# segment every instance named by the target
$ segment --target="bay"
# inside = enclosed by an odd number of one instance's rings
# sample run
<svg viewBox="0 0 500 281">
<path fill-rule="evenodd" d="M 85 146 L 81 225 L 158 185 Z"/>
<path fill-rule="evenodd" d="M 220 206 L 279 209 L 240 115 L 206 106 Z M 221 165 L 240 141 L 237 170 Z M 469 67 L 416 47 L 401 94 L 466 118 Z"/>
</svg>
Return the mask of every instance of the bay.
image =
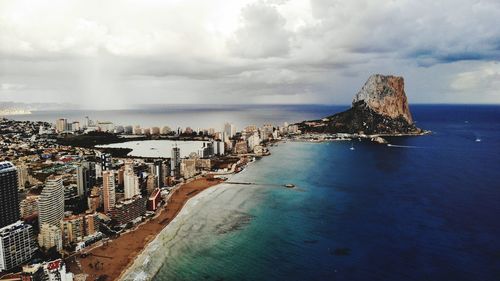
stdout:
<svg viewBox="0 0 500 281">
<path fill-rule="evenodd" d="M 257 183 L 251 186 L 223 184 L 205 191 L 181 211 L 178 220 L 169 225 L 159 237 L 162 242 L 151 248 L 148 257 L 152 262 L 145 272 L 154 280 L 472 280 L 497 280 L 500 275 L 500 222 L 500 181 L 498 177 L 500 153 L 500 106 L 435 105 L 411 107 L 419 126 L 434 131 L 429 136 L 393 138 L 389 140 L 394 146 L 388 146 L 365 142 L 353 141 L 354 151 L 350 150 L 351 143 L 300 143 L 288 142 L 272 148 L 272 155 L 252 164 L 234 179 Z M 287 189 L 280 186 L 286 183 L 295 183 L 296 189 Z M 140 265 L 135 272 L 126 278 L 136 279 L 141 269 Z"/>
</svg>

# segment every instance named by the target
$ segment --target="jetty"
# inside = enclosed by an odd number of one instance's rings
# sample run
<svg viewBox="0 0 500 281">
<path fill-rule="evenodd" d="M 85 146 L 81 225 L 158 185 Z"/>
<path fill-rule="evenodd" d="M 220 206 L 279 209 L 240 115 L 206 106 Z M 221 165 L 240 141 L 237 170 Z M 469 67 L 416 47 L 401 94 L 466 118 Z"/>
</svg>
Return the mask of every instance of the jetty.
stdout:
<svg viewBox="0 0 500 281">
<path fill-rule="evenodd" d="M 295 187 L 295 185 L 290 183 L 283 184 L 269 183 L 250 182 L 240 182 L 230 181 L 226 181 L 225 184 L 242 185 L 260 185 L 276 187 L 285 187 L 290 188 Z"/>
</svg>

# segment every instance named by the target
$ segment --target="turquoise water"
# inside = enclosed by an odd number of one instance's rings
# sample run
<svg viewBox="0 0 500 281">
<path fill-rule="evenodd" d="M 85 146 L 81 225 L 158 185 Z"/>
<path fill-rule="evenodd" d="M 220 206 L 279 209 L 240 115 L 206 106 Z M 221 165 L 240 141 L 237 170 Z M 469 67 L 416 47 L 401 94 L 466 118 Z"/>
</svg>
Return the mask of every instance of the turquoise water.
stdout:
<svg viewBox="0 0 500 281">
<path fill-rule="evenodd" d="M 230 180 L 254 182 L 259 185 L 245 186 L 225 184 L 206 190 L 189 202 L 175 221 L 168 226 L 146 253 L 147 261 L 140 258 L 126 279 L 132 280 L 147 277 L 157 280 L 472 280 L 499 280 L 500 272 L 500 203 L 500 181 L 498 177 L 500 153 L 500 107 L 430 106 L 415 108 L 414 114 L 420 126 L 435 132 L 429 136 L 390 139 L 394 147 L 355 141 L 353 152 L 349 142 L 327 143 L 288 143 L 272 148 L 272 155 L 257 161 Z M 293 183 L 297 186 L 294 190 L 280 187 L 283 183 Z"/>
<path fill-rule="evenodd" d="M 258 186 L 244 187 L 224 185 L 220 189 L 227 193 L 238 191 L 237 196 L 245 205 L 230 205 L 231 197 L 207 196 L 199 200 L 207 202 L 199 210 L 206 218 L 191 217 L 191 223 L 200 227 L 185 232 L 175 251 L 165 253 L 161 261 L 161 268 L 153 280 L 500 280 L 500 220 L 500 181 L 497 174 L 500 166 L 500 107 L 471 107 L 432 106 L 418 108 L 414 112 L 421 127 L 433 130 L 433 135 L 420 137 L 391 139 L 394 147 L 354 141 L 355 151 L 349 150 L 351 143 L 291 143 L 281 144 L 272 150 L 273 155 L 256 162 L 235 178 L 239 180 L 263 183 Z M 289 190 L 272 184 L 295 183 L 298 188 Z M 213 224 L 226 227 L 228 231 L 217 231 Z"/>
<path fill-rule="evenodd" d="M 296 224 L 305 220 L 313 213 L 308 212 L 304 213 L 312 197 L 318 197 L 311 193 L 309 175 L 303 172 L 303 167 L 321 158 L 321 145 L 298 143 L 287 143 L 273 149 L 273 156 L 265 158 L 254 163 L 243 173 L 234 177 L 232 181 L 256 182 L 260 185 L 240 187 L 233 185 L 225 185 L 229 188 L 238 189 L 252 189 L 253 193 L 244 192 L 239 196 L 246 196 L 245 200 L 259 202 L 248 209 L 239 209 L 246 214 L 243 218 L 245 223 L 237 229 L 224 233 L 211 233 L 217 238 L 207 243 L 203 241 L 193 241 L 193 247 L 189 252 L 168 261 L 160 270 L 154 280 L 195 280 L 201 278 L 209 280 L 217 280 L 221 278 L 225 280 L 262 280 L 268 278 L 275 279 L 284 272 L 276 272 L 276 277 L 266 269 L 274 264 L 288 265 L 280 269 L 290 273 L 296 270 L 301 270 L 296 264 L 287 262 L 295 246 L 304 247 L 304 240 L 311 239 L 310 233 L 315 231 L 306 224 Z M 296 189 L 285 189 L 282 185 L 291 181 L 296 185 Z M 283 248 L 273 253 L 269 250 L 279 245 Z M 296 206 L 302 206 L 300 210 L 295 209 Z M 225 204 L 216 201 L 212 204 Z M 310 205 L 311 211 L 315 207 Z"/>
</svg>

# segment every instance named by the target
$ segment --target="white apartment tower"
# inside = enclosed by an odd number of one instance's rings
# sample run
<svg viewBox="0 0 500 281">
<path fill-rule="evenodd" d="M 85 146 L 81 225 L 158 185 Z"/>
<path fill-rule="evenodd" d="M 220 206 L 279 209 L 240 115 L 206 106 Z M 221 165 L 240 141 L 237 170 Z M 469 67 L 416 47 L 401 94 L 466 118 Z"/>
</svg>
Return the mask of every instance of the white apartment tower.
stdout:
<svg viewBox="0 0 500 281">
<path fill-rule="evenodd" d="M 236 133 L 236 128 L 233 124 L 229 123 L 225 123 L 224 126 L 224 133 L 227 138 L 232 138 Z"/>
<path fill-rule="evenodd" d="M 64 217 L 64 190 L 62 178 L 50 178 L 47 180 L 39 198 L 39 204 L 38 202 L 39 212 L 39 225 L 47 224 L 55 226 L 60 227 L 61 222 Z"/>
<path fill-rule="evenodd" d="M 125 199 L 128 199 L 140 194 L 139 181 L 138 177 L 135 174 L 133 168 L 133 163 L 129 162 L 125 162 L 124 177 L 124 193 Z"/>
<path fill-rule="evenodd" d="M 115 176 L 113 171 L 103 171 L 103 194 L 104 212 L 107 213 L 112 210 L 115 206 L 116 202 L 115 185 Z"/>
</svg>

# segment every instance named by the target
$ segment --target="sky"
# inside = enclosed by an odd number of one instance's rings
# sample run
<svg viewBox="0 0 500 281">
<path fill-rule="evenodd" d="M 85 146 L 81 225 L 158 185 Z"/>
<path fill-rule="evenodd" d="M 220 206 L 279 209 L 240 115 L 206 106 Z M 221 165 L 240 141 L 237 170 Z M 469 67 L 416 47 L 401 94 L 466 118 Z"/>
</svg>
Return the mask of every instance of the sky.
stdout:
<svg viewBox="0 0 500 281">
<path fill-rule="evenodd" d="M 1 0 L 0 5 L 0 101 L 73 103 L 79 107 L 96 109 L 129 108 L 144 104 L 348 104 L 370 75 L 376 73 L 403 76 L 409 103 L 500 103 L 500 0 L 385 0 L 313 0 L 309 1 L 279 0 L 242 1 L 238 0 L 180 0 L 166 1 L 138 0 L 39 0 Z"/>
</svg>

